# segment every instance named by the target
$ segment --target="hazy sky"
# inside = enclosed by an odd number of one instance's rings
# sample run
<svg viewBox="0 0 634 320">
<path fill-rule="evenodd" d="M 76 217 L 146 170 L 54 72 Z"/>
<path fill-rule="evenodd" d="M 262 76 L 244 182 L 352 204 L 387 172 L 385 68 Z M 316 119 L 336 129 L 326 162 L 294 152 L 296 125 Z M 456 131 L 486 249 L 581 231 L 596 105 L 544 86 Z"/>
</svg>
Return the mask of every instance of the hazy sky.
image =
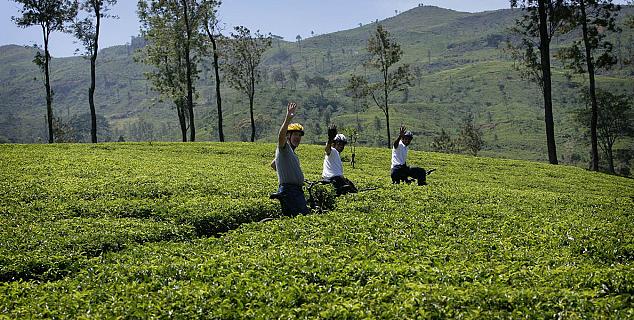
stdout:
<svg viewBox="0 0 634 320">
<path fill-rule="evenodd" d="M 224 0 L 218 14 L 227 31 L 236 25 L 243 25 L 254 31 L 260 29 L 264 34 L 269 32 L 282 36 L 288 41 L 295 41 L 296 36 L 309 37 L 313 30 L 316 35 L 354 28 L 360 23 L 366 24 L 377 19 L 381 20 L 395 15 L 395 10 L 405 11 L 415 7 L 420 3 L 466 12 L 477 12 L 509 8 L 509 0 L 338 0 Z M 136 0 L 119 0 L 110 13 L 120 16 L 118 20 L 105 20 L 101 27 L 100 47 L 105 48 L 130 42 L 130 37 L 139 33 L 139 25 L 136 13 Z M 18 14 L 19 5 L 12 0 L 0 0 L 0 45 L 12 44 L 25 45 L 42 44 L 42 33 L 40 27 L 32 27 L 25 29 L 18 28 L 10 18 Z M 77 46 L 70 35 L 55 33 L 51 36 L 51 54 L 55 57 L 72 56 Z M 621 4 L 625 1 L 615 1 Z"/>
</svg>

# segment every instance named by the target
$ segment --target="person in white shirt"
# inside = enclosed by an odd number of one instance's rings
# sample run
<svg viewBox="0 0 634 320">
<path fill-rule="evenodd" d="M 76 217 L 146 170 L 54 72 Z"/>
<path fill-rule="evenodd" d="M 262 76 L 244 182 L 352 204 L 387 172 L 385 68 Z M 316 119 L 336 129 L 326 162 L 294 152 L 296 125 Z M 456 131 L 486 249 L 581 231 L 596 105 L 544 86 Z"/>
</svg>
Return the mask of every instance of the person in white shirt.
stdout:
<svg viewBox="0 0 634 320">
<path fill-rule="evenodd" d="M 401 126 L 400 128 L 399 135 L 393 143 L 391 165 L 391 175 L 392 183 L 398 184 L 402 181 L 409 182 L 412 180 L 408 180 L 410 177 L 416 179 L 419 186 L 426 185 L 426 172 L 423 168 L 413 167 L 409 167 L 407 164 L 408 147 L 413 138 L 413 133 L 410 131 L 406 131 L 405 127 Z"/>
<path fill-rule="evenodd" d="M 357 189 L 351 181 L 344 177 L 343 172 L 343 167 L 340 154 L 344 149 L 348 139 L 342 134 L 338 134 L 335 125 L 331 125 L 328 130 L 328 140 L 325 146 L 325 155 L 323 165 L 322 176 L 323 180 L 332 182 L 338 196 L 347 193 L 356 193 Z"/>
</svg>

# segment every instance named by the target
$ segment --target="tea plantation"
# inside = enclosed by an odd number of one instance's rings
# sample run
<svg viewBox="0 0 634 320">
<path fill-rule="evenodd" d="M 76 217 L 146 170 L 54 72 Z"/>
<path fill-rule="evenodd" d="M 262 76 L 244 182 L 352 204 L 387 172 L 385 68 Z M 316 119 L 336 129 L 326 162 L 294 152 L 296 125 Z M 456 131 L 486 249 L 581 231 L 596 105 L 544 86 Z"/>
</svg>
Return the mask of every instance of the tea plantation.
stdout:
<svg viewBox="0 0 634 320">
<path fill-rule="evenodd" d="M 267 198 L 276 188 L 277 178 L 268 165 L 274 154 L 274 144 L 212 143 L 0 145 L 0 318 L 396 318 L 634 318 L 634 180 L 586 171 L 580 168 L 527 162 L 410 151 L 409 163 L 438 170 L 428 178 L 429 186 L 392 185 L 389 176 L 390 150 L 358 147 L 356 169 L 345 164 L 346 175 L 360 187 L 377 189 L 337 198 L 335 211 L 289 218 L 280 216 L 278 203 Z M 297 150 L 307 179 L 317 180 L 321 172 L 323 146 L 303 145 Z M 271 222 L 256 222 L 271 216 Z"/>
</svg>

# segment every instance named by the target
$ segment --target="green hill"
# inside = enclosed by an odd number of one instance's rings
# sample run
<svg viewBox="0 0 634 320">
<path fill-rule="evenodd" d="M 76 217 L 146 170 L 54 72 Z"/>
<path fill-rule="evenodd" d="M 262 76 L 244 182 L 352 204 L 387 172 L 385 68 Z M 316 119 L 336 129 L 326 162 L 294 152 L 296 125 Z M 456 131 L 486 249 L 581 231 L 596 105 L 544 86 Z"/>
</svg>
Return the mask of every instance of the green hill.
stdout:
<svg viewBox="0 0 634 320">
<path fill-rule="evenodd" d="M 410 163 L 438 170 L 428 178 L 429 186 L 391 185 L 389 175 L 389 151 L 384 148 L 357 148 L 357 168 L 344 164 L 346 175 L 360 187 L 378 189 L 339 197 L 334 211 L 291 218 L 279 216 L 279 204 L 267 198 L 278 183 L 268 164 L 274 153 L 273 144 L 247 143 L 106 143 L 102 144 L 0 145 L 0 279 L 0 318 L 292 318 L 631 318 L 634 314 L 632 299 L 634 292 L 634 180 L 561 165 L 411 151 Z M 315 181 L 320 175 L 323 156 L 322 146 L 302 145 L 297 149 L 306 177 Z M 256 223 L 264 217 L 275 217 L 271 222 Z"/>
<path fill-rule="evenodd" d="M 518 10 L 501 10 L 476 13 L 466 13 L 422 5 L 381 22 L 403 47 L 403 61 L 421 69 L 421 75 L 406 93 L 393 97 L 392 128 L 404 123 L 420 137 L 419 149 L 428 150 L 432 139 L 442 128 L 457 136 L 462 119 L 471 113 L 485 134 L 484 156 L 546 161 L 546 149 L 542 104 L 538 87 L 520 78 L 504 48 L 509 35 L 508 29 L 522 12 Z M 256 116 L 260 130 L 257 135 L 258 141 L 273 141 L 285 102 L 293 99 L 303 105 L 300 119 L 308 128 L 307 143 L 322 143 L 327 122 L 332 121 L 343 127 L 360 129 L 360 143 L 369 146 L 385 145 L 385 120 L 380 110 L 371 104 L 359 110 L 344 93 L 345 82 L 353 74 L 376 74 L 362 65 L 368 54 L 365 48 L 368 36 L 375 27 L 373 23 L 348 30 L 306 38 L 299 43 L 275 41 L 264 62 L 265 78 L 256 98 Z M 96 95 L 97 111 L 111 130 L 100 132 L 100 140 L 116 140 L 121 136 L 127 141 L 180 141 L 176 112 L 169 103 L 161 102 L 143 76 L 144 67 L 133 61 L 134 50 L 140 44 L 134 44 L 103 49 L 99 57 Z M 32 62 L 35 49 L 4 45 L 0 50 L 0 142 L 40 142 L 45 136 L 45 105 L 40 73 Z M 589 147 L 584 132 L 572 119 L 572 111 L 583 107 L 579 91 L 585 80 L 579 77 L 569 78 L 566 71 L 555 65 L 553 83 L 556 139 L 561 162 L 586 167 Z M 52 64 L 55 115 L 66 121 L 82 121 L 74 119 L 88 112 L 87 96 L 89 64 L 83 57 L 55 58 Z M 197 88 L 196 112 L 198 141 L 216 141 L 216 111 L 212 75 L 207 64 L 202 66 Z M 248 120 L 248 99 L 223 86 L 225 133 L 229 140 L 240 141 L 250 136 L 243 124 Z M 598 77 L 598 86 L 619 92 L 634 93 L 632 65 L 620 65 L 613 70 Z M 621 58 L 631 56 L 634 31 L 625 27 L 623 33 L 613 40 Z M 316 89 L 307 87 L 303 77 L 318 75 L 328 78 L 332 85 L 321 98 Z M 272 80 L 273 71 L 280 70 L 288 76 L 291 66 L 299 73 L 299 81 L 282 84 Z M 625 154 L 634 149 L 633 140 L 624 140 L 615 146 Z M 555 40 L 555 47 L 569 43 L 570 37 Z M 623 9 L 621 17 L 634 12 L 630 6 Z M 621 166 L 629 167 L 624 156 Z"/>
</svg>

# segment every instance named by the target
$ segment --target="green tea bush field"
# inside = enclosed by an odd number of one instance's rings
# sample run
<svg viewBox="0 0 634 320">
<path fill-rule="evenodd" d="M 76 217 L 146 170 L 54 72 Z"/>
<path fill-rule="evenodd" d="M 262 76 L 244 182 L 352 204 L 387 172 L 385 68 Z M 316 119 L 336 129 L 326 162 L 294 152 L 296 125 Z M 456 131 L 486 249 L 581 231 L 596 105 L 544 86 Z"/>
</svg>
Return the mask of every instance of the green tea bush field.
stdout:
<svg viewBox="0 0 634 320">
<path fill-rule="evenodd" d="M 410 151 L 410 164 L 438 170 L 428 178 L 429 186 L 392 185 L 389 175 L 390 149 L 357 148 L 357 168 L 345 164 L 345 174 L 360 188 L 376 189 L 337 198 L 335 210 L 290 218 L 280 216 L 279 203 L 267 197 L 278 188 L 276 176 L 269 166 L 275 148 L 273 144 L 227 143 L 118 143 L 114 144 L 0 145 L 0 318 L 397 318 L 634 318 L 634 180 L 592 172 L 573 167 L 518 161 Z M 307 179 L 319 180 L 323 158 L 323 146 L 303 145 L 297 150 Z"/>
</svg>

